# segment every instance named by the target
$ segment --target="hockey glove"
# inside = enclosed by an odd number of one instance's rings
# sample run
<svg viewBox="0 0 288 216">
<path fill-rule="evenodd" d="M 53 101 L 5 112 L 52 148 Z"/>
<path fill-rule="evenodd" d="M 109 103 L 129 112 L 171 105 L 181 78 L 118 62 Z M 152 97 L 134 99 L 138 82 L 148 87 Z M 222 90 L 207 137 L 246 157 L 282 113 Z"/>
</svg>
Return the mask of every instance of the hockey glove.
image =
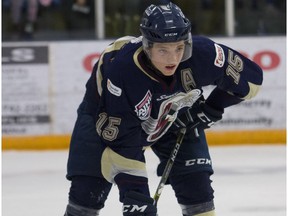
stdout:
<svg viewBox="0 0 288 216">
<path fill-rule="evenodd" d="M 179 129 L 185 127 L 189 130 L 197 128 L 199 130 L 203 130 L 209 128 L 216 122 L 222 119 L 222 116 L 224 112 L 224 110 L 218 110 L 212 107 L 205 103 L 205 101 L 199 101 L 199 102 L 195 104 L 184 113 L 182 114 L 175 120 L 174 125 Z"/>
<path fill-rule="evenodd" d="M 155 206 L 153 205 L 154 201 L 152 198 L 140 193 L 132 191 L 131 191 L 126 194 L 126 195 L 123 202 L 123 216 L 157 216 L 157 210 Z"/>
</svg>

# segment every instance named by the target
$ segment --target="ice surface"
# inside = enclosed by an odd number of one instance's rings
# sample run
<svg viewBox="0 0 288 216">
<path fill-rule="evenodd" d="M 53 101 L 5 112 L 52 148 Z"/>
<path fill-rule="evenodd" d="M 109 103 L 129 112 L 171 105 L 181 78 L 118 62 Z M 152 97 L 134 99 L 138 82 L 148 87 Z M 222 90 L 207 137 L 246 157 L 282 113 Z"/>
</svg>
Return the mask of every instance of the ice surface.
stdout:
<svg viewBox="0 0 288 216">
<path fill-rule="evenodd" d="M 215 203 L 217 216 L 282 216 L 286 215 L 286 145 L 278 145 L 243 146 L 218 147 L 211 147 L 210 152 L 212 157 L 215 173 L 212 178 L 215 192 Z M 2 216 L 63 216 L 66 207 L 69 187 L 69 183 L 65 178 L 66 162 L 69 151 L 4 151 L 2 154 Z M 180 216 L 181 212 L 170 186 L 165 186 L 158 203 L 158 208 L 159 216 Z M 121 205 L 118 200 L 118 194 L 117 187 L 114 185 L 106 203 L 106 207 L 101 211 L 101 216 L 121 216 Z M 155 173 L 155 165 L 158 162 L 151 150 L 147 150 L 146 155 L 151 193 L 154 194 L 159 181 Z"/>
</svg>

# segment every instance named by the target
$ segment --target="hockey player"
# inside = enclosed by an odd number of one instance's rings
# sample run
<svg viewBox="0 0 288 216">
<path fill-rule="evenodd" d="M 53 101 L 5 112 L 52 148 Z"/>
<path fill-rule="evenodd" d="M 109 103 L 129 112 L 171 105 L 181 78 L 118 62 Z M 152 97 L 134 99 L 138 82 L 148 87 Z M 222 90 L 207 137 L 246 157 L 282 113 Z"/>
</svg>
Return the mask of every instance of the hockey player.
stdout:
<svg viewBox="0 0 288 216">
<path fill-rule="evenodd" d="M 141 36 L 137 38 L 131 37 L 122 37 L 107 47 L 94 67 L 92 74 L 86 85 L 86 92 L 83 100 L 78 109 L 78 116 L 72 136 L 69 155 L 67 179 L 72 181 L 69 196 L 69 202 L 66 209 L 65 216 L 97 216 L 104 205 L 112 185 L 117 184 L 119 191 L 119 198 L 123 205 L 123 216 L 157 216 L 157 209 L 150 194 L 145 166 L 144 150 L 149 146 L 160 159 L 160 163 L 157 168 L 158 175 L 162 175 L 165 165 L 176 142 L 177 130 L 186 127 L 187 131 L 166 184 L 171 184 L 184 216 L 210 216 L 215 215 L 213 201 L 214 197 L 210 177 L 213 173 L 208 147 L 206 142 L 204 130 L 211 127 L 214 123 L 222 119 L 224 109 L 248 99 L 253 98 L 257 93 L 262 83 L 262 71 L 259 66 L 231 48 L 213 41 L 205 37 L 191 36 L 191 26 L 189 21 L 175 4 L 171 3 L 165 5 L 151 5 L 145 10 L 140 24 Z M 202 86 L 215 85 L 213 91 L 205 98 L 201 96 Z"/>
</svg>

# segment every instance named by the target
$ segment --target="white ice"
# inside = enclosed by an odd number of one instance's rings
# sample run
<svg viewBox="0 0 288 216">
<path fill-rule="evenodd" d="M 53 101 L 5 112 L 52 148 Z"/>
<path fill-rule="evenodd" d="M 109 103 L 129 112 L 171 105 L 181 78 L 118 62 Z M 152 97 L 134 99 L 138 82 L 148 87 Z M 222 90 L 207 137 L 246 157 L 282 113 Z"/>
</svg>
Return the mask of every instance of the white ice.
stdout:
<svg viewBox="0 0 288 216">
<path fill-rule="evenodd" d="M 219 147 L 211 147 L 210 152 L 212 157 L 215 173 L 213 176 L 213 185 L 215 192 L 215 198 L 216 212 L 217 216 L 282 216 L 286 215 L 286 145 L 280 145 L 242 146 Z M 70 183 L 65 179 L 66 163 L 68 151 L 2 151 L 2 212 L 3 216 L 63 216 L 66 207 L 69 187 Z M 170 186 L 165 186 L 158 203 L 158 208 L 159 216 L 178 216 L 182 215 Z M 118 190 L 114 185 L 105 206 L 100 215 L 103 216 L 121 216 L 121 205 L 118 200 Z M 147 164 L 151 192 L 153 195 L 160 179 L 155 175 L 157 160 L 150 149 L 146 151 Z"/>
</svg>

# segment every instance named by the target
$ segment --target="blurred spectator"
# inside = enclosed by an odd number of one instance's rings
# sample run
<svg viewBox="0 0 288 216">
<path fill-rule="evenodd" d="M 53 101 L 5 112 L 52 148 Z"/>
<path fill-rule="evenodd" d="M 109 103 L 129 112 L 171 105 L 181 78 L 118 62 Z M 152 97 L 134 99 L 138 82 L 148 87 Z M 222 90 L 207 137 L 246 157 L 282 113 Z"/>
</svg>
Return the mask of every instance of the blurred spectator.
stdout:
<svg viewBox="0 0 288 216">
<path fill-rule="evenodd" d="M 48 40 L 79 39 L 83 40 L 90 39 L 95 39 L 95 8 L 95 0 L 2 0 L 2 41 L 34 40 Z M 236 35 L 286 35 L 286 6 L 287 2 L 284 0 L 235 0 Z M 158 4 L 162 1 L 170 1 L 168 0 L 123 0 L 119 1 L 113 0 L 104 0 L 104 9 L 105 17 L 103 21 L 105 26 L 105 38 L 114 38 L 123 35 L 139 35 L 138 27 L 139 21 L 142 11 L 151 4 Z M 219 1 L 205 0 L 173 0 L 183 8 L 183 12 L 193 21 L 192 32 L 194 34 L 225 35 L 225 30 L 224 25 L 225 21 L 224 10 L 224 0 Z"/>
<path fill-rule="evenodd" d="M 12 18 L 13 30 L 17 37 L 18 36 L 22 37 L 25 39 L 32 39 L 35 27 L 36 21 L 37 23 L 38 4 L 38 0 L 11 0 L 11 14 Z"/>
<path fill-rule="evenodd" d="M 86 33 L 90 33 L 94 34 L 94 18 L 94 1 L 90 0 L 76 0 L 70 1 L 72 0 L 68 1 L 63 1 L 62 3 L 64 10 L 63 17 L 65 20 L 67 30 L 70 32 L 70 36 L 76 36 L 76 34 Z"/>
</svg>

